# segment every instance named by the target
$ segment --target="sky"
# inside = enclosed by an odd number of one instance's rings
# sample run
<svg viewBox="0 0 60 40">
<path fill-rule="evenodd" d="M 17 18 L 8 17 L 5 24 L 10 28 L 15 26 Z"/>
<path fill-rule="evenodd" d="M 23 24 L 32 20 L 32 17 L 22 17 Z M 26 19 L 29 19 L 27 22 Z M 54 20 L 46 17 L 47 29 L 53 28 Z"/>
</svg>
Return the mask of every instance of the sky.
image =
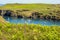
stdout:
<svg viewBox="0 0 60 40">
<path fill-rule="evenodd" d="M 41 3 L 52 4 L 60 4 L 60 0 L 0 0 L 0 4 L 4 4 L 11 3 L 24 3 L 22 4 L 26 3 L 30 4 L 31 3 Z"/>
</svg>

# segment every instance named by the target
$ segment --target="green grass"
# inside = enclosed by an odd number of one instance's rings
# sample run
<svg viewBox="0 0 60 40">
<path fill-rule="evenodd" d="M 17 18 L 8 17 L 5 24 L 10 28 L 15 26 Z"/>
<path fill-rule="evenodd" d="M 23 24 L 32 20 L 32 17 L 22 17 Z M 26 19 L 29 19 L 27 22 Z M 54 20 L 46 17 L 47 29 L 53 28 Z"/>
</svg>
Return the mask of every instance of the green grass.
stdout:
<svg viewBox="0 0 60 40">
<path fill-rule="evenodd" d="M 23 9 L 36 10 L 40 10 L 49 8 L 52 9 L 59 9 L 59 7 L 60 5 L 55 4 L 57 5 L 51 4 L 7 4 L 3 6 L 2 5 L 0 9 L 9 9 L 14 10 L 19 9 Z"/>
<path fill-rule="evenodd" d="M 0 24 L 0 40 L 60 40 L 60 26 L 44 26 L 31 24 L 30 25 L 26 24 L 12 24 L 8 23 L 4 25 Z"/>
</svg>

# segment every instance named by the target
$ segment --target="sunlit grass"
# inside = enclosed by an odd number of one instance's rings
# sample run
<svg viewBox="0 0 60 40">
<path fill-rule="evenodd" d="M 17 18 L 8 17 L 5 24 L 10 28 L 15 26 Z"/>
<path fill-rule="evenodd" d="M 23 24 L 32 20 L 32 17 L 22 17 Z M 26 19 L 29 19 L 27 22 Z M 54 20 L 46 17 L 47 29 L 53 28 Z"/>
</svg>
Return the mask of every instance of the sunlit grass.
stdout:
<svg viewBox="0 0 60 40">
<path fill-rule="evenodd" d="M 0 26 L 0 40 L 4 40 L 2 39 L 7 40 L 60 40 L 60 26 L 44 26 L 32 24 L 13 24 L 7 23 L 4 27 L 1 23 Z"/>
</svg>

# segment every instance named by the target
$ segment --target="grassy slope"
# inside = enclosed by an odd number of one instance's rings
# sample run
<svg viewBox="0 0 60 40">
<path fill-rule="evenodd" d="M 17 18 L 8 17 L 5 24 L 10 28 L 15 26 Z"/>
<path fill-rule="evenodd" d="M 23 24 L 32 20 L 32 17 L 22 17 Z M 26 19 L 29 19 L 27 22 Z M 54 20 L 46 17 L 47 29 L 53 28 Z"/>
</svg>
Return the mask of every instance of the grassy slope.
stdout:
<svg viewBox="0 0 60 40">
<path fill-rule="evenodd" d="M 30 24 L 32 25 L 24 24 L 25 25 L 19 24 L 6 24 L 6 26 L 0 25 L 0 40 L 4 40 L 2 39 L 7 40 L 60 40 L 60 32 L 59 29 L 60 31 L 60 26 L 51 26 L 47 27 L 49 26 L 45 26 Z"/>
<path fill-rule="evenodd" d="M 0 23 L 6 23 L 6 21 L 2 18 L 4 17 L 0 16 Z"/>
</svg>

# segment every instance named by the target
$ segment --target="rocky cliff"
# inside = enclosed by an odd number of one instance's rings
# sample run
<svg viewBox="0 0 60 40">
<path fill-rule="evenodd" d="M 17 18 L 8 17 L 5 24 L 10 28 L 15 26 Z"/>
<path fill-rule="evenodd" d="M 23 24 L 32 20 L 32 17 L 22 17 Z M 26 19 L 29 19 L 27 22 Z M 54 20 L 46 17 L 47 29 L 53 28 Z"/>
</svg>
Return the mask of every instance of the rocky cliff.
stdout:
<svg viewBox="0 0 60 40">
<path fill-rule="evenodd" d="M 49 19 L 56 20 L 60 20 L 60 11 L 59 10 L 57 11 L 53 11 L 47 14 L 42 13 L 44 12 L 36 11 L 24 10 L 0 10 L 0 15 L 3 16 L 7 16 L 20 18 L 27 18 L 38 19 L 36 18 L 43 19 Z"/>
</svg>

